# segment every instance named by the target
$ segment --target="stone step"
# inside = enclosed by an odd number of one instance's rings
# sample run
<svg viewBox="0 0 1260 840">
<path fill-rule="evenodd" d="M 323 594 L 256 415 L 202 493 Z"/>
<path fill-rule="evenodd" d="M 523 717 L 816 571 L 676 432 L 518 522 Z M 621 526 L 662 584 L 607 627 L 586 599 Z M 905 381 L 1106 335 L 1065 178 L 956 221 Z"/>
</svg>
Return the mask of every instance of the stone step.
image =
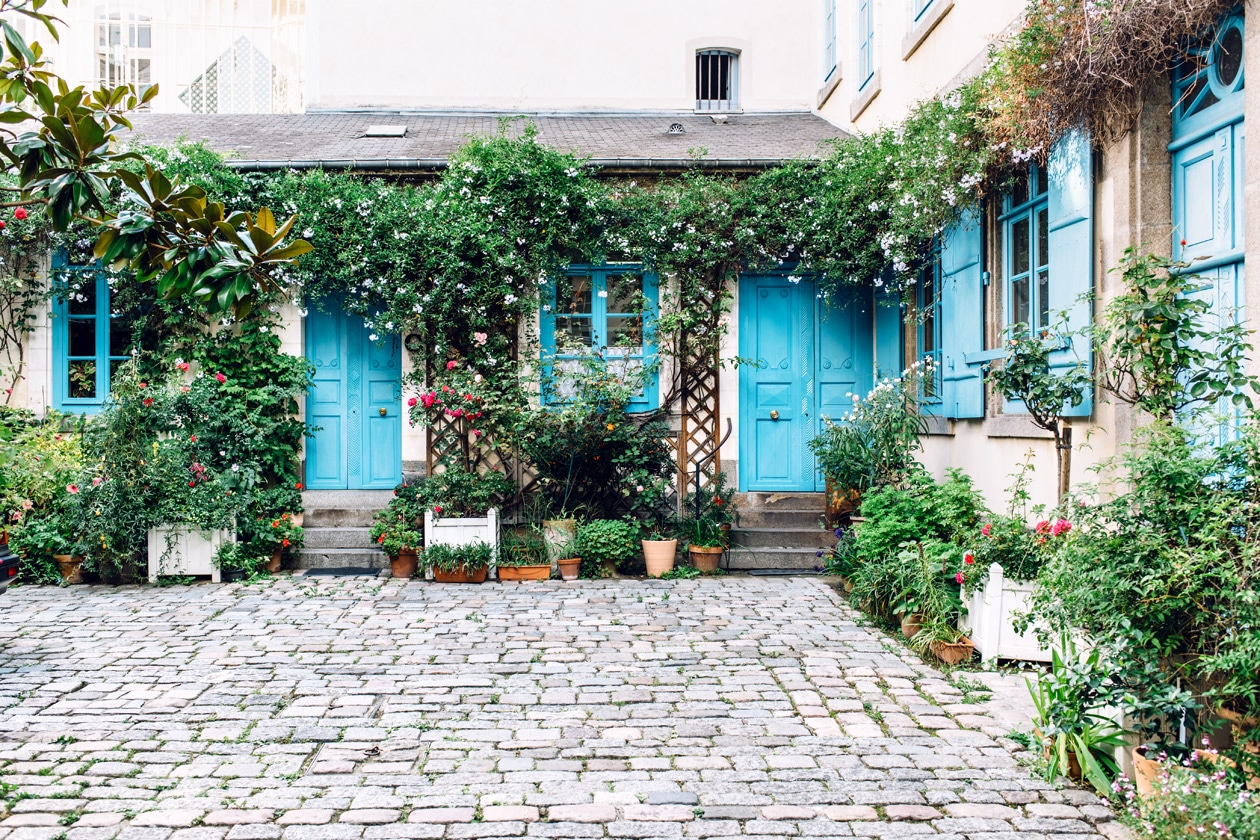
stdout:
<svg viewBox="0 0 1260 840">
<path fill-rule="evenodd" d="M 349 549 L 359 549 L 372 547 L 369 527 L 305 527 L 305 547 L 312 549 L 342 548 Z"/>
<path fill-rule="evenodd" d="M 309 528 L 330 527 L 328 528 L 369 527 L 376 512 L 386 507 L 394 497 L 393 490 L 309 490 L 302 493 L 304 512 L 303 526 Z"/>
<path fill-rule="evenodd" d="M 760 548 L 730 548 L 723 565 L 732 570 L 763 569 L 813 569 L 823 565 L 824 560 L 817 555 L 817 549 L 805 548 L 787 548 L 764 547 Z"/>
<path fill-rule="evenodd" d="M 736 529 L 761 529 L 766 528 L 785 529 L 819 529 L 824 516 L 823 510 L 780 509 L 770 510 L 752 510 L 746 508 L 738 510 Z"/>
<path fill-rule="evenodd" d="M 825 494 L 809 492 L 791 493 L 751 492 L 744 494 L 737 494 L 736 499 L 744 510 L 774 510 L 778 509 L 795 510 L 815 510 L 820 514 L 825 510 L 826 502 Z"/>
<path fill-rule="evenodd" d="M 304 548 L 298 553 L 295 568 L 300 569 L 349 567 L 368 567 L 381 569 L 390 567 L 388 557 L 379 549 L 367 547 L 362 549 L 350 548 Z"/>
<path fill-rule="evenodd" d="M 731 545 L 740 548 L 781 547 L 788 548 L 807 548 L 811 549 L 830 548 L 836 540 L 833 532 L 815 527 L 810 529 L 794 528 L 742 528 L 731 530 Z"/>
</svg>

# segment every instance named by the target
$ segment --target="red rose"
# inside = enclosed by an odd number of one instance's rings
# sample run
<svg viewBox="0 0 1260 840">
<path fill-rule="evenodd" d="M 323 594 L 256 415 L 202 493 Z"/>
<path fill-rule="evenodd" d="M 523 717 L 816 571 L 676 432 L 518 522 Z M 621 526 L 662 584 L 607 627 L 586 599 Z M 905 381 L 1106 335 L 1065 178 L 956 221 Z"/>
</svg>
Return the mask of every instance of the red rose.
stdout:
<svg viewBox="0 0 1260 840">
<path fill-rule="evenodd" d="M 226 382 L 226 376 L 220 372 L 215 374 L 215 380 L 221 384 Z"/>
<path fill-rule="evenodd" d="M 5 225 L 5 222 L 1 221 L 0 222 L 0 230 L 4 229 Z"/>
<path fill-rule="evenodd" d="M 964 557 L 964 564 L 974 564 L 974 557 L 971 553 L 967 553 Z"/>
<path fill-rule="evenodd" d="M 295 484 L 295 489 L 299 490 L 299 491 L 303 489 L 303 483 L 299 482 Z"/>
<path fill-rule="evenodd" d="M 457 363 L 453 360 L 446 363 L 446 368 L 448 371 L 453 370 L 457 367 Z"/>
<path fill-rule="evenodd" d="M 955 574 L 955 579 L 958 584 L 962 584 L 964 581 L 964 576 L 961 571 Z"/>
<path fill-rule="evenodd" d="M 23 207 L 17 207 L 14 212 L 14 218 L 20 221 L 25 220 L 28 216 L 28 211 Z"/>
<path fill-rule="evenodd" d="M 190 442 L 196 443 L 197 439 L 196 435 L 192 435 L 191 437 L 190 435 Z"/>
<path fill-rule="evenodd" d="M 146 408 L 152 405 L 154 401 L 153 398 L 146 398 L 141 401 Z"/>
<path fill-rule="evenodd" d="M 440 505 L 434 505 L 433 509 L 435 513 L 441 513 L 442 509 Z"/>
<path fill-rule="evenodd" d="M 287 539 L 283 539 L 285 540 L 282 540 L 282 546 L 285 547 L 289 547 L 290 543 L 291 542 Z"/>
<path fill-rule="evenodd" d="M 191 480 L 189 482 L 189 487 L 195 487 L 195 481 Z"/>
<path fill-rule="evenodd" d="M 416 397 L 413 397 L 408 400 L 408 407 L 415 407 L 418 401 Z"/>
<path fill-rule="evenodd" d="M 378 543 L 382 543 L 385 541 L 385 537 L 386 536 L 382 535 L 377 539 Z"/>
<path fill-rule="evenodd" d="M 981 531 L 982 535 L 986 536 L 990 536 L 991 532 L 991 525 L 988 523 L 986 523 L 982 526 Z"/>
</svg>

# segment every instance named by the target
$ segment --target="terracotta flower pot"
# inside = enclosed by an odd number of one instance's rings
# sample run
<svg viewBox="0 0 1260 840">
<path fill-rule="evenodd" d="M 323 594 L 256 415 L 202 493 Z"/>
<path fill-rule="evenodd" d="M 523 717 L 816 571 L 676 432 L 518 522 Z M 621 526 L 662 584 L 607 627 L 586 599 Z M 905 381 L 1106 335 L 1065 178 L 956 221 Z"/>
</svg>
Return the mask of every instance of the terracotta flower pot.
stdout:
<svg viewBox="0 0 1260 840">
<path fill-rule="evenodd" d="M 714 547 L 689 546 L 689 553 L 692 564 L 702 573 L 713 573 L 718 570 L 721 557 L 725 550 L 722 546 Z"/>
<path fill-rule="evenodd" d="M 861 494 L 857 491 L 837 487 L 832 479 L 828 478 L 825 485 L 826 511 L 826 518 L 829 525 L 834 528 L 840 521 L 841 517 L 857 510 Z"/>
<path fill-rule="evenodd" d="M 415 575 L 418 565 L 418 553 L 414 550 L 404 549 L 399 551 L 398 555 L 390 558 L 392 577 L 400 579 L 408 579 Z"/>
<path fill-rule="evenodd" d="M 915 613 L 905 615 L 904 613 L 900 618 L 901 631 L 906 639 L 912 639 L 921 630 L 923 617 L 921 614 Z"/>
<path fill-rule="evenodd" d="M 1150 797 L 1154 792 L 1154 783 L 1160 772 L 1160 762 L 1146 756 L 1146 746 L 1140 746 L 1132 749 L 1132 759 L 1134 771 L 1134 780 L 1137 794 L 1142 797 Z"/>
<path fill-rule="evenodd" d="M 54 559 L 59 569 L 63 583 L 69 585 L 83 584 L 82 567 L 83 558 L 69 555 L 54 555 Z"/>
<path fill-rule="evenodd" d="M 433 570 L 435 581 L 443 583 L 464 583 L 479 584 L 485 581 L 487 574 L 487 567 L 482 567 L 475 570 L 470 570 L 462 568 L 449 572 L 436 569 Z"/>
<path fill-rule="evenodd" d="M 670 540 L 642 540 L 641 544 L 644 555 L 647 575 L 651 577 L 660 577 L 673 569 L 677 547 L 677 539 Z"/>
<path fill-rule="evenodd" d="M 957 665 L 970 659 L 974 652 L 974 643 L 964 636 L 961 642 L 955 643 L 946 643 L 938 640 L 931 643 L 930 650 L 943 664 L 950 666 Z"/>
<path fill-rule="evenodd" d="M 499 580 L 504 581 L 549 580 L 552 568 L 548 565 L 512 566 L 498 566 L 498 573 Z"/>
<path fill-rule="evenodd" d="M 563 580 L 576 580 L 579 576 L 581 561 L 580 557 L 564 558 L 556 560 Z"/>
<path fill-rule="evenodd" d="M 281 571 L 282 563 L 283 547 L 276 547 L 267 562 L 265 568 L 268 573 L 274 574 Z"/>
</svg>

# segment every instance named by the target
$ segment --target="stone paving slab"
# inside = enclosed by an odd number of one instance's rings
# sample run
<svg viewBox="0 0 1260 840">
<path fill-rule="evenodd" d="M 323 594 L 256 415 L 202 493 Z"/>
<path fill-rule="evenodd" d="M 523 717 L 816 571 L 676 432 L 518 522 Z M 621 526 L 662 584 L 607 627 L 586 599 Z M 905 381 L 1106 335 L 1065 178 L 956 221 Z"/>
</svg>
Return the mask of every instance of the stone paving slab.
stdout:
<svg viewBox="0 0 1260 840">
<path fill-rule="evenodd" d="M 834 837 L 1032 838 L 1117 836 L 1107 806 L 1087 791 L 1057 788 L 1031 776 L 1004 735 L 1018 716 L 1020 686 L 997 679 L 988 704 L 868 627 L 820 579 L 735 577 L 672 582 L 623 580 L 464 586 L 358 578 L 283 577 L 266 583 L 154 588 L 14 588 L 0 598 L 0 787 L 0 840 L 384 840 L 392 838 L 545 837 L 549 838 Z"/>
</svg>

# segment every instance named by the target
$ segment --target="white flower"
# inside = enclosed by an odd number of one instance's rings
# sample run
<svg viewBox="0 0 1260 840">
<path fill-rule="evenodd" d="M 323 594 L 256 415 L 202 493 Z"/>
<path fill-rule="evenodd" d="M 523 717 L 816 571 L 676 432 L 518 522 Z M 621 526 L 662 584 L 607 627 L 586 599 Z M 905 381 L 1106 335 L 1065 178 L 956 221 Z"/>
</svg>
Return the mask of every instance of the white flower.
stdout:
<svg viewBox="0 0 1260 840">
<path fill-rule="evenodd" d="M 238 472 L 239 470 L 239 465 L 235 464 L 232 464 L 231 468 L 233 472 Z"/>
</svg>

